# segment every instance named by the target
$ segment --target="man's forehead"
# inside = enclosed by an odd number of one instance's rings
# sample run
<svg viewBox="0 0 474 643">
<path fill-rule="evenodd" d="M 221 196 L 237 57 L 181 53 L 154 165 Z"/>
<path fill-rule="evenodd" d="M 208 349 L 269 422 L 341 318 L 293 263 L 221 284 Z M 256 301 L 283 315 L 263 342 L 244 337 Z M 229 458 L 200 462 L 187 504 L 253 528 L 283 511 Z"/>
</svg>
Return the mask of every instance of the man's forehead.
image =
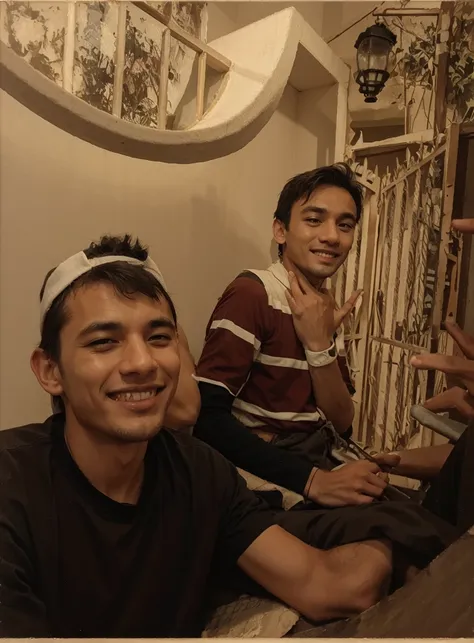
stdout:
<svg viewBox="0 0 474 643">
<path fill-rule="evenodd" d="M 344 212 L 356 214 L 357 210 L 356 204 L 350 193 L 345 189 L 338 186 L 319 186 L 307 197 L 303 197 L 294 204 L 300 211 L 312 206 L 319 207 L 326 210 L 331 211 L 337 210 L 337 214 Z"/>
<path fill-rule="evenodd" d="M 123 317 L 141 319 L 148 317 L 153 318 L 157 316 L 166 317 L 172 320 L 171 310 L 165 298 L 153 299 L 139 292 L 127 294 L 121 294 L 111 284 L 100 282 L 92 284 L 87 284 L 72 292 L 66 303 L 69 321 L 76 325 L 82 325 L 90 319 L 95 319 L 119 321 Z"/>
</svg>

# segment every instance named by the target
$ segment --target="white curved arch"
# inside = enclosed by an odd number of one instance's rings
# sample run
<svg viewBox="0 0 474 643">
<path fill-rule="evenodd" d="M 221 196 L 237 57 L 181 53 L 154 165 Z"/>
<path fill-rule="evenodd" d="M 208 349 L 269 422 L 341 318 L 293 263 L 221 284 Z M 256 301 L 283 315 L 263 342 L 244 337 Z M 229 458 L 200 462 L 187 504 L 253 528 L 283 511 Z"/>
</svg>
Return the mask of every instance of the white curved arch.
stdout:
<svg viewBox="0 0 474 643">
<path fill-rule="evenodd" d="M 215 104 L 193 127 L 183 131 L 158 130 L 125 121 L 95 108 L 79 98 L 67 92 L 34 69 L 4 44 L 0 42 L 1 87 L 30 109 L 49 121 L 74 135 L 98 146 L 133 157 L 172 163 L 190 163 L 204 161 L 224 156 L 244 147 L 263 127 L 276 109 L 282 93 L 293 74 L 295 86 L 302 82 L 300 77 L 306 75 L 305 83 L 311 85 L 311 71 L 306 68 L 312 63 L 319 76 L 315 82 L 328 85 L 338 83 L 341 90 L 341 107 L 344 113 L 349 70 L 318 35 L 308 26 L 295 9 L 288 8 L 210 43 L 211 47 L 232 61 L 223 90 Z M 345 117 L 342 125 L 345 137 Z"/>
</svg>

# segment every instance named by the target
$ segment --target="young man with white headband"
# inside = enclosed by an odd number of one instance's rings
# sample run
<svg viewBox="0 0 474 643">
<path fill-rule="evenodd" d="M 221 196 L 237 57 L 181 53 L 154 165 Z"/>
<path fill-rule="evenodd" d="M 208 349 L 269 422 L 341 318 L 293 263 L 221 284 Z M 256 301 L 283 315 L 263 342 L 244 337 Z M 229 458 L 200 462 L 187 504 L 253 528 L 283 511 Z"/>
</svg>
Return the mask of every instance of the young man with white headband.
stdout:
<svg viewBox="0 0 474 643">
<path fill-rule="evenodd" d="M 204 601 L 213 568 L 225 573 L 235 564 L 266 589 L 313 620 L 349 616 L 374 604 L 382 594 L 391 573 L 391 544 L 385 539 L 360 542 L 325 551 L 314 549 L 274 524 L 274 515 L 246 486 L 234 467 L 215 451 L 189 435 L 164 429 L 166 415 L 178 382 L 180 363 L 175 307 L 161 282 L 161 275 L 143 247 L 125 238 L 106 238 L 61 263 L 46 279 L 41 298 L 41 340 L 30 361 L 39 383 L 48 394 L 62 399 L 65 414 L 56 414 L 43 422 L 0 432 L 0 635 L 4 637 L 163 637 L 199 636 L 204 624 Z M 424 544 L 440 547 L 433 532 Z"/>
<path fill-rule="evenodd" d="M 190 351 L 186 335 L 182 327 L 178 324 L 177 328 L 179 337 L 180 371 L 177 388 L 168 407 L 165 418 L 165 426 L 170 429 L 183 430 L 191 430 L 197 419 L 200 407 L 200 396 L 197 384 L 194 378 L 195 368 L 195 363 Z M 80 276 L 86 272 L 99 261 L 101 263 L 107 263 L 109 259 L 116 261 L 118 257 L 101 257 L 97 259 L 86 260 L 84 253 L 77 253 L 63 264 L 64 272 L 58 274 L 54 269 L 47 275 L 48 291 L 41 293 L 41 316 L 43 320 L 46 311 L 59 293 L 63 290 L 63 284 L 58 280 L 67 278 L 72 274 Z M 166 290 L 166 285 L 162 274 L 151 258 L 147 257 L 143 265 L 153 274 Z M 52 396 L 52 412 L 64 412 L 64 404 L 59 396 Z M 141 261 L 128 258 L 130 264 L 135 261 L 135 265 L 140 265 Z"/>
</svg>

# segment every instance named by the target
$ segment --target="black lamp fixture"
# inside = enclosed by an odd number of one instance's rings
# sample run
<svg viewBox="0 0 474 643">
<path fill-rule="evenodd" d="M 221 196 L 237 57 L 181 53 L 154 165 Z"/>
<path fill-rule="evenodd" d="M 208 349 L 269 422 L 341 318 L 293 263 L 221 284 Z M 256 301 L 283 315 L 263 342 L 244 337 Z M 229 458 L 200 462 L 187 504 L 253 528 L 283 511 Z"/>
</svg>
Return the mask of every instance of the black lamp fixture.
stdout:
<svg viewBox="0 0 474 643">
<path fill-rule="evenodd" d="M 377 101 L 377 96 L 383 88 L 390 75 L 388 68 L 390 55 L 391 51 L 397 40 L 396 36 L 382 23 L 375 22 L 377 23 L 367 29 L 359 35 L 355 44 L 357 51 L 357 67 L 356 82 L 360 85 L 359 90 L 365 97 L 365 102 L 369 103 L 373 103 Z"/>
</svg>

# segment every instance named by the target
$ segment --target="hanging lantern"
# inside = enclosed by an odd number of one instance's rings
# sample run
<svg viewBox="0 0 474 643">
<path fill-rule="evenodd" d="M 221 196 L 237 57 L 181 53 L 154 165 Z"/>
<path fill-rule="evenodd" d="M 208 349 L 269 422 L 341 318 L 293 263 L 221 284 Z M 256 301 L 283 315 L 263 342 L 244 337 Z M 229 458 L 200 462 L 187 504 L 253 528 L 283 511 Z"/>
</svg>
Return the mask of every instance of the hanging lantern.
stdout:
<svg viewBox="0 0 474 643">
<path fill-rule="evenodd" d="M 356 81 L 360 86 L 359 90 L 365 97 L 365 102 L 372 103 L 376 102 L 377 96 L 383 88 L 390 75 L 388 68 L 390 55 L 391 51 L 397 40 L 395 35 L 382 23 L 376 23 L 360 34 L 355 44 L 357 51 L 357 68 Z"/>
</svg>

